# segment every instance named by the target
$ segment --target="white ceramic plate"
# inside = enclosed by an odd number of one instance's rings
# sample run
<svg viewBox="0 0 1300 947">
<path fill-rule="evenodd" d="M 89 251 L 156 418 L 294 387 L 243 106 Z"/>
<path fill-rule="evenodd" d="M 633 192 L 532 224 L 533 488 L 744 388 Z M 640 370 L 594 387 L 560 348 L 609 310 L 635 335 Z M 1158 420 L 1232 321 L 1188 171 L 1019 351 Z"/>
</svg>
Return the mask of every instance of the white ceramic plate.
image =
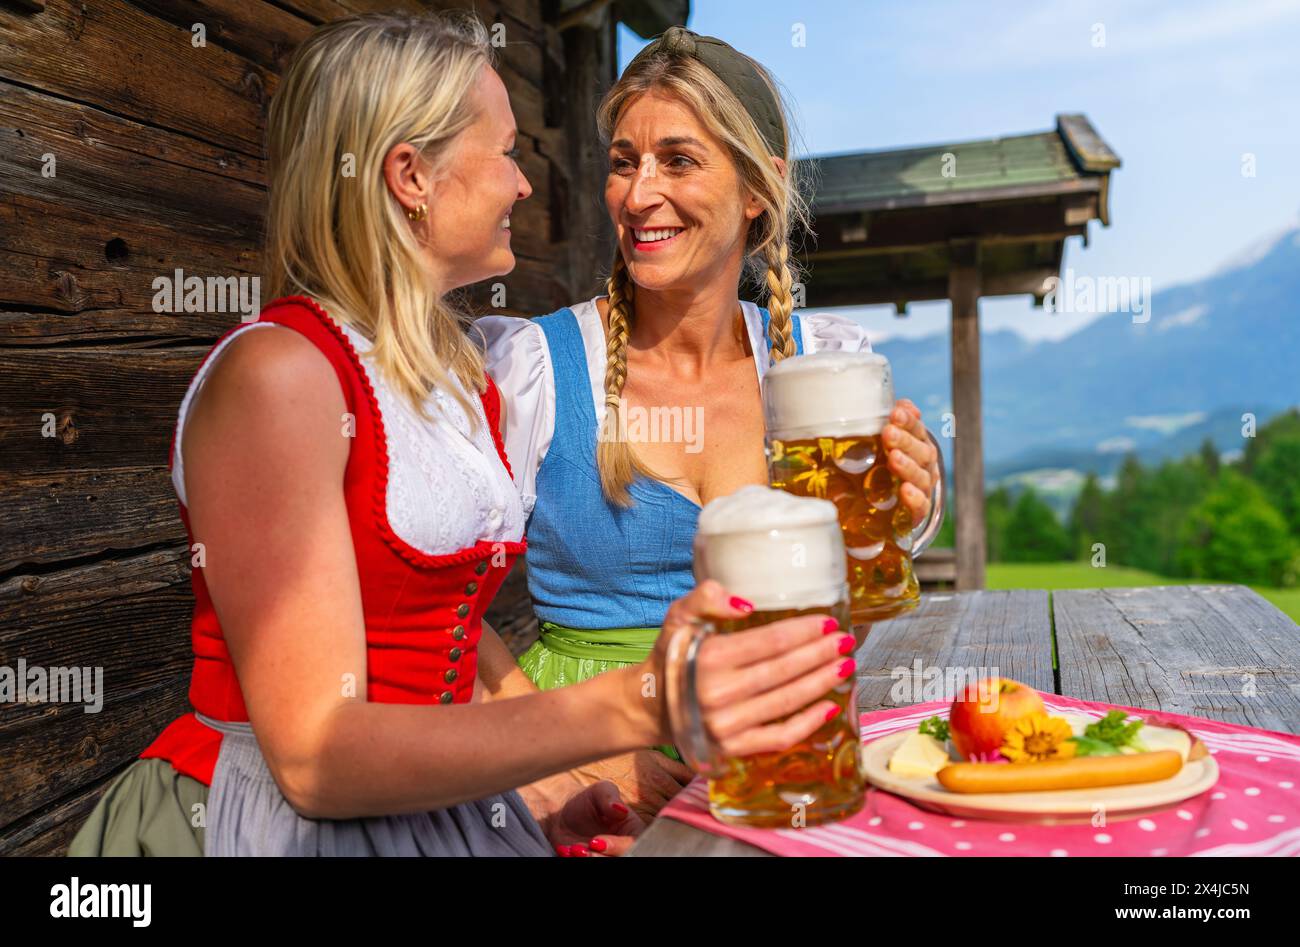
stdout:
<svg viewBox="0 0 1300 947">
<path fill-rule="evenodd" d="M 866 743 L 862 749 L 862 763 L 866 777 L 875 786 L 908 799 L 923 808 L 953 816 L 1051 824 L 1089 821 L 1101 810 L 1109 820 L 1133 818 L 1159 810 L 1205 792 L 1216 783 L 1220 772 L 1212 755 L 1185 762 L 1181 770 L 1170 778 L 1148 783 L 1096 788 L 1013 793 L 954 793 L 941 786 L 935 778 L 905 778 L 889 772 L 888 763 L 894 751 L 912 731 L 905 730 Z M 1079 733 L 1083 724 L 1093 722 L 1096 718 L 1064 713 Z"/>
</svg>

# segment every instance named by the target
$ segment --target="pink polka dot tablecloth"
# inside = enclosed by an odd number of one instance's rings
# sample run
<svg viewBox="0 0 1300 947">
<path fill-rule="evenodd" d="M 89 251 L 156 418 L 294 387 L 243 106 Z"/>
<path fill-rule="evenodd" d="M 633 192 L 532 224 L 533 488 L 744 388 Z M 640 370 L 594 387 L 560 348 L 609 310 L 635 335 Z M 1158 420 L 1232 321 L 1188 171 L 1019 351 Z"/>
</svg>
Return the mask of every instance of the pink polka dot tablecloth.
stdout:
<svg viewBox="0 0 1300 947">
<path fill-rule="evenodd" d="M 1196 734 L 1214 756 L 1221 773 L 1216 785 L 1199 795 L 1139 818 L 1109 820 L 1106 825 L 1078 824 L 1050 825 L 958 818 L 927 811 L 898 796 L 870 786 L 863 811 L 838 823 L 799 829 L 754 829 L 720 824 L 707 810 L 707 782 L 698 777 L 659 813 L 706 831 L 735 838 L 781 856 L 1296 856 L 1300 852 L 1300 740 L 1298 736 L 1169 713 L 1156 713 L 1043 693 L 1046 709 L 1101 716 L 1113 708 L 1178 724 Z M 931 702 L 860 715 L 863 742 L 917 726 L 921 720 L 934 715 L 947 716 L 948 701 Z"/>
</svg>

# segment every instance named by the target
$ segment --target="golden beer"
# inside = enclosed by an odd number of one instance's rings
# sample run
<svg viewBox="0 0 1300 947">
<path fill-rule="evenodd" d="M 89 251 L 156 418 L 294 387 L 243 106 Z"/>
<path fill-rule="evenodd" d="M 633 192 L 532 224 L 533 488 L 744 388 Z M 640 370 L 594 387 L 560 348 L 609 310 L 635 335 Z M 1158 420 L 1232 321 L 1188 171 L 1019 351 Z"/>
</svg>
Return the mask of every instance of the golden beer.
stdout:
<svg viewBox="0 0 1300 947">
<path fill-rule="evenodd" d="M 743 618 L 717 624 L 714 630 L 725 635 L 795 616 L 820 614 L 835 617 L 846 634 L 851 627 L 845 578 L 843 542 L 834 507 L 830 503 L 751 485 L 708 504 L 701 513 L 695 544 L 695 578 L 717 580 L 730 592 L 754 603 L 755 611 Z M 861 809 L 866 785 L 859 766 L 859 729 L 852 676 L 823 696 L 838 704 L 840 712 L 797 745 L 785 750 L 739 758 L 714 754 L 702 768 L 709 777 L 710 809 L 716 818 L 729 823 L 752 826 L 797 828 L 840 819 Z M 701 746 L 698 733 L 686 745 Z"/>
<path fill-rule="evenodd" d="M 914 535 L 914 522 L 900 495 L 901 481 L 888 469 L 888 454 L 881 435 L 895 404 L 889 362 L 881 355 L 869 352 L 829 352 L 787 358 L 768 369 L 762 383 L 770 484 L 797 496 L 828 500 L 835 506 L 843 535 L 852 619 L 854 623 L 881 622 L 918 606 L 921 592 L 912 561 L 936 535 L 943 518 L 943 485 L 936 485 L 931 516 L 919 536 Z"/>
<path fill-rule="evenodd" d="M 800 496 L 830 500 L 836 507 L 844 539 L 851 614 L 854 622 L 881 621 L 895 616 L 919 605 L 920 589 L 911 561 L 913 517 L 899 496 L 900 481 L 888 470 L 886 453 L 879 435 L 829 437 L 786 441 L 773 438 L 770 442 L 769 474 L 772 486 Z"/>
<path fill-rule="evenodd" d="M 804 741 L 784 751 L 724 759 L 720 774 L 709 780 L 710 808 L 715 817 L 725 822 L 750 826 L 796 828 L 842 819 L 862 809 L 865 785 L 859 765 L 859 734 L 854 681 L 850 676 L 825 696 L 840 706 L 840 712 Z M 838 619 L 846 633 L 850 626 L 846 602 L 831 608 L 755 612 L 743 619 L 720 623 L 718 630 L 723 633 L 734 632 L 805 614 L 829 614 Z"/>
</svg>

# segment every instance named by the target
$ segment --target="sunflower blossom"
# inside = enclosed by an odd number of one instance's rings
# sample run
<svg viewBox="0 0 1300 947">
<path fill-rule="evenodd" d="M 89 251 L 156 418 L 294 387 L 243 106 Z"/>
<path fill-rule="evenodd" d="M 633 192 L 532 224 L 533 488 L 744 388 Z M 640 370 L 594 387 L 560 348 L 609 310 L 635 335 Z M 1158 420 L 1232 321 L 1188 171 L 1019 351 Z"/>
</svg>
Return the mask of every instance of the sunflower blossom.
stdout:
<svg viewBox="0 0 1300 947">
<path fill-rule="evenodd" d="M 1063 718 L 1042 713 L 1028 716 L 1016 722 L 1005 735 L 1000 752 L 1014 763 L 1035 762 L 1073 757 L 1076 749 L 1070 724 Z"/>
</svg>

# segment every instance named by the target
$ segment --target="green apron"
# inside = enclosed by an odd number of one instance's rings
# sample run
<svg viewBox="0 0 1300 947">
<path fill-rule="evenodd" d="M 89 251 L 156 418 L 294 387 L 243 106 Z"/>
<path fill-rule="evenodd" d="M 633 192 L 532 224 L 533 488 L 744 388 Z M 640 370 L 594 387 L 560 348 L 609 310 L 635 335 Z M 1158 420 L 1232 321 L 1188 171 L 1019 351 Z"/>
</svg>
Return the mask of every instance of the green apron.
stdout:
<svg viewBox="0 0 1300 947">
<path fill-rule="evenodd" d="M 624 628 L 589 631 L 568 628 L 542 621 L 540 637 L 519 659 L 518 663 L 528 677 L 542 690 L 554 689 L 590 679 L 609 670 L 626 667 L 642 662 L 649 656 L 660 633 L 660 628 Z M 682 761 L 676 747 L 664 745 L 655 748 L 673 760 Z"/>
</svg>

